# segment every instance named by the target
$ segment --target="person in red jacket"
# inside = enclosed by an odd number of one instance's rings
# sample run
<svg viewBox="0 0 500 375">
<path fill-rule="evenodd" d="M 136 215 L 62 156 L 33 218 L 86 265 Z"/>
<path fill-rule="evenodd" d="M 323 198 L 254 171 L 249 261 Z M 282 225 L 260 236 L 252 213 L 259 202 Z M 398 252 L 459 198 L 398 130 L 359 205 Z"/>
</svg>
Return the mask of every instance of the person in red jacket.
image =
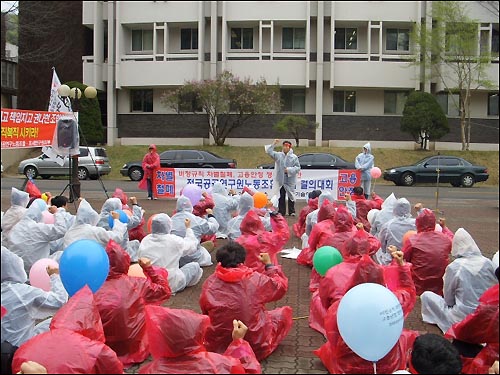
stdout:
<svg viewBox="0 0 500 375">
<path fill-rule="evenodd" d="M 331 305 L 328 309 L 324 322 L 326 336 L 328 341 L 313 353 L 318 356 L 330 373 L 373 373 L 373 363 L 362 358 L 352 351 L 344 341 L 339 331 L 337 323 L 337 313 L 341 299 L 348 291 L 357 285 L 364 283 L 377 283 L 388 287 L 396 296 L 402 307 L 405 319 L 413 308 L 416 300 L 415 289 L 411 276 L 410 265 L 404 263 L 402 251 L 395 251 L 390 254 L 394 257 L 392 264 L 385 267 L 377 264 L 365 253 L 357 264 L 344 285 L 337 285 L 339 290 L 333 296 Z M 405 369 L 410 355 L 414 340 L 418 335 L 417 331 L 404 329 L 398 341 L 390 351 L 382 358 L 376 362 L 377 373 L 390 374 L 397 370 Z M 345 263 L 341 263 L 326 272 L 339 271 L 334 269 Z M 395 266 L 395 270 L 388 272 L 386 267 Z M 345 269 L 339 272 L 345 274 Z M 355 236 L 361 236 L 358 232 Z"/>
<path fill-rule="evenodd" d="M 232 341 L 223 354 L 210 352 L 205 349 L 204 342 L 205 333 L 210 323 L 209 317 L 187 309 L 177 309 L 158 306 L 147 306 L 145 310 L 146 320 L 146 327 L 150 344 L 153 361 L 146 364 L 139 369 L 139 374 L 161 374 L 184 373 L 194 374 L 225 373 L 246 373 L 261 374 L 261 366 L 248 342 L 243 339 L 248 329 L 244 323 L 235 319 L 232 323 Z"/>
<path fill-rule="evenodd" d="M 35 336 L 19 347 L 14 356 L 12 366 L 13 373 L 19 373 L 23 364 L 28 361 L 33 361 L 43 366 L 48 374 L 69 374 L 73 373 L 90 374 L 106 374 L 123 373 L 123 366 L 116 354 L 105 342 L 105 338 L 99 312 L 96 305 L 94 296 L 88 285 L 84 287 L 74 294 L 69 300 L 53 317 L 50 326 L 50 330 Z"/>
<path fill-rule="evenodd" d="M 441 232 L 435 231 L 436 221 L 434 213 L 429 209 L 425 209 L 416 217 L 416 223 L 417 233 L 409 237 L 403 246 L 402 250 L 406 261 L 412 263 L 412 275 L 417 291 L 417 295 L 421 295 L 425 291 L 431 291 L 442 296 L 443 294 L 443 276 L 448 265 L 452 247 L 452 242 L 449 237 Z"/>
<path fill-rule="evenodd" d="M 371 226 L 367 218 L 368 212 L 372 209 L 381 209 L 384 200 L 374 192 L 371 193 L 371 199 L 366 199 L 362 187 L 358 186 L 353 189 L 353 195 L 347 194 L 345 196 L 346 201 L 351 200 L 355 202 L 356 206 L 356 214 L 355 223 L 362 223 L 366 231 L 370 233 Z"/>
<path fill-rule="evenodd" d="M 265 267 L 260 258 L 260 253 L 268 253 L 273 264 L 278 264 L 277 254 L 282 250 L 284 245 L 288 242 L 290 235 L 288 224 L 285 218 L 280 213 L 271 214 L 271 223 L 273 230 L 270 232 L 266 231 L 264 225 L 256 211 L 249 211 L 245 216 L 240 225 L 241 235 L 235 240 L 246 249 L 245 266 L 262 273 L 265 271 Z"/>
<path fill-rule="evenodd" d="M 144 157 L 142 163 L 142 167 L 144 175 L 142 180 L 140 184 L 141 187 L 144 186 L 144 180 L 147 187 L 148 196 L 148 200 L 157 199 L 153 193 L 153 176 L 154 170 L 160 168 L 160 158 L 155 144 L 151 144 L 148 149 L 148 153 Z"/>
<path fill-rule="evenodd" d="M 126 369 L 135 363 L 143 362 L 149 355 L 149 351 L 144 320 L 144 309 L 147 304 L 161 304 L 170 298 L 171 290 L 168 281 L 168 270 L 151 265 L 151 261 L 146 258 L 139 258 L 139 264 L 147 278 L 128 276 L 128 272 L 130 265 L 130 256 L 115 242 L 110 240 L 106 248 L 110 263 L 108 276 L 103 284 L 95 294 L 95 298 L 101 317 L 107 345 L 115 351 Z"/>
<path fill-rule="evenodd" d="M 260 259 L 265 265 L 264 273 L 257 272 L 244 265 L 246 254 L 245 248 L 236 242 L 231 241 L 218 249 L 216 255 L 217 265 L 214 273 L 207 278 L 203 285 L 199 302 L 202 313 L 210 317 L 211 324 L 207 331 L 206 338 L 206 346 L 207 350 L 219 353 L 223 353 L 232 340 L 233 319 L 237 319 L 245 322 L 249 329 L 245 337 L 253 349 L 258 360 L 262 360 L 269 356 L 286 336 L 291 328 L 292 324 L 292 308 L 288 306 L 280 307 L 270 311 L 266 310 L 266 304 L 281 299 L 288 289 L 288 280 L 282 271 L 281 266 L 272 264 L 268 253 L 260 253 Z"/>
</svg>

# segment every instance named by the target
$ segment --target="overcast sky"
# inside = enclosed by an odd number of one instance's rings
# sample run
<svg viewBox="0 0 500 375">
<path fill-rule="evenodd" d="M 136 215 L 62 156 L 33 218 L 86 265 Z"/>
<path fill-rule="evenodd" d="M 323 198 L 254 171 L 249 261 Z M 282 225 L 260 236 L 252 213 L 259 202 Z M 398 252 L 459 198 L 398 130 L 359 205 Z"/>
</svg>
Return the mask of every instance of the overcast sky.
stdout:
<svg viewBox="0 0 500 375">
<path fill-rule="evenodd" d="M 1 11 L 4 12 L 9 10 L 13 4 L 17 3 L 17 1 L 1 1 Z"/>
</svg>

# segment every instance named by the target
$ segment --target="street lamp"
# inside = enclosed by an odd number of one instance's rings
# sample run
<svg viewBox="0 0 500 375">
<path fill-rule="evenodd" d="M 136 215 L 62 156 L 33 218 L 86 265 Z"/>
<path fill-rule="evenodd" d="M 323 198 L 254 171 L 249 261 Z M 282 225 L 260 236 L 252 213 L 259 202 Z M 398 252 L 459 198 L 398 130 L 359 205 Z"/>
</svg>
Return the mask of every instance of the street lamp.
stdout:
<svg viewBox="0 0 500 375">
<path fill-rule="evenodd" d="M 72 202 L 80 197 L 81 185 L 78 175 L 78 159 L 79 155 L 72 155 L 70 158 L 70 188 L 69 201 Z M 76 87 L 71 88 L 67 85 L 63 84 L 57 90 L 59 95 L 63 101 L 70 101 L 73 113 L 79 111 L 79 101 L 82 96 L 82 90 Z M 83 92 L 84 97 L 91 99 L 95 98 L 97 95 L 97 89 L 89 85 Z"/>
</svg>

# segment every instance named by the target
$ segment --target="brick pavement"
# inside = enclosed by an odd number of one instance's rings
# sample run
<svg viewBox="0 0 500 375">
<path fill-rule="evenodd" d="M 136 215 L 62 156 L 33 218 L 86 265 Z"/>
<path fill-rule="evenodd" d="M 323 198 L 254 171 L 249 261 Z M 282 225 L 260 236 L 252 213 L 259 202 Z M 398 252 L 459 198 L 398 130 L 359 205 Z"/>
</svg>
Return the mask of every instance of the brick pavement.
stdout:
<svg viewBox="0 0 500 375">
<path fill-rule="evenodd" d="M 310 269 L 299 265 L 293 260 L 280 258 L 280 262 L 289 281 L 289 288 L 283 299 L 275 303 L 268 304 L 269 309 L 289 304 L 293 309 L 294 323 L 289 334 L 282 342 L 274 353 L 265 360 L 261 362 L 263 373 L 298 373 L 303 374 L 314 373 L 323 374 L 327 372 L 321 361 L 311 352 L 321 346 L 325 341 L 322 335 L 308 327 L 308 321 L 310 293 L 308 289 Z M 498 249 L 498 230 L 499 226 L 498 213 L 498 205 L 492 205 L 491 202 L 478 200 L 475 205 L 468 205 L 459 201 L 449 201 L 443 200 L 440 204 L 440 209 L 445 210 L 448 226 L 453 230 L 463 227 L 470 232 L 485 256 L 490 258 Z M 200 313 L 198 301 L 203 282 L 214 270 L 215 266 L 204 267 L 204 274 L 199 284 L 183 291 L 172 297 L 163 305 L 170 307 L 191 309 Z M 405 328 L 417 330 L 423 333 L 428 332 L 440 334 L 440 330 L 436 326 L 423 323 L 420 317 L 420 302 L 418 298 L 415 307 L 405 322 Z M 155 213 L 164 212 L 171 214 L 175 206 L 175 201 L 167 200 L 148 201 L 140 196 L 139 203 L 146 211 L 145 215 L 146 220 Z M 101 194 L 86 197 L 98 212 L 104 201 Z M 292 236 L 286 247 L 300 247 L 300 240 Z M 10 204 L 10 197 L 2 197 L 2 210 L 6 210 Z M 140 366 L 136 365 L 126 371 L 128 373 L 137 373 Z M 287 217 L 290 228 L 296 221 L 298 217 Z M 426 207 L 433 207 L 433 200 L 422 201 Z M 298 201 L 297 206 L 297 213 L 306 204 Z M 74 213 L 74 206 L 70 204 L 70 212 Z M 225 240 L 218 240 L 217 245 L 223 244 Z M 212 254 L 212 259 L 215 260 L 215 250 Z"/>
</svg>

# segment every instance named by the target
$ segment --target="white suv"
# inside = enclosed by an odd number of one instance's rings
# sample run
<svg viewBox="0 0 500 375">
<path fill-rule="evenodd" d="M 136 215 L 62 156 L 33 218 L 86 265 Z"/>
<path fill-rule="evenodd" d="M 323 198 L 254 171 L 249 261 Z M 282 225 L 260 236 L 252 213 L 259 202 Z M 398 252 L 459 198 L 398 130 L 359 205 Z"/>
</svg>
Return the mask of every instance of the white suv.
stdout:
<svg viewBox="0 0 500 375">
<path fill-rule="evenodd" d="M 83 180 L 88 178 L 97 179 L 99 175 L 102 176 L 110 173 L 111 169 L 105 148 L 101 147 L 80 147 L 80 154 L 78 160 L 78 179 Z M 46 180 L 52 176 L 69 176 L 69 158 L 65 158 L 63 166 L 59 165 L 55 160 L 50 158 L 44 154 L 37 157 L 21 161 L 18 167 L 18 173 L 23 174 L 29 178 L 35 178 L 39 175 Z"/>
</svg>

